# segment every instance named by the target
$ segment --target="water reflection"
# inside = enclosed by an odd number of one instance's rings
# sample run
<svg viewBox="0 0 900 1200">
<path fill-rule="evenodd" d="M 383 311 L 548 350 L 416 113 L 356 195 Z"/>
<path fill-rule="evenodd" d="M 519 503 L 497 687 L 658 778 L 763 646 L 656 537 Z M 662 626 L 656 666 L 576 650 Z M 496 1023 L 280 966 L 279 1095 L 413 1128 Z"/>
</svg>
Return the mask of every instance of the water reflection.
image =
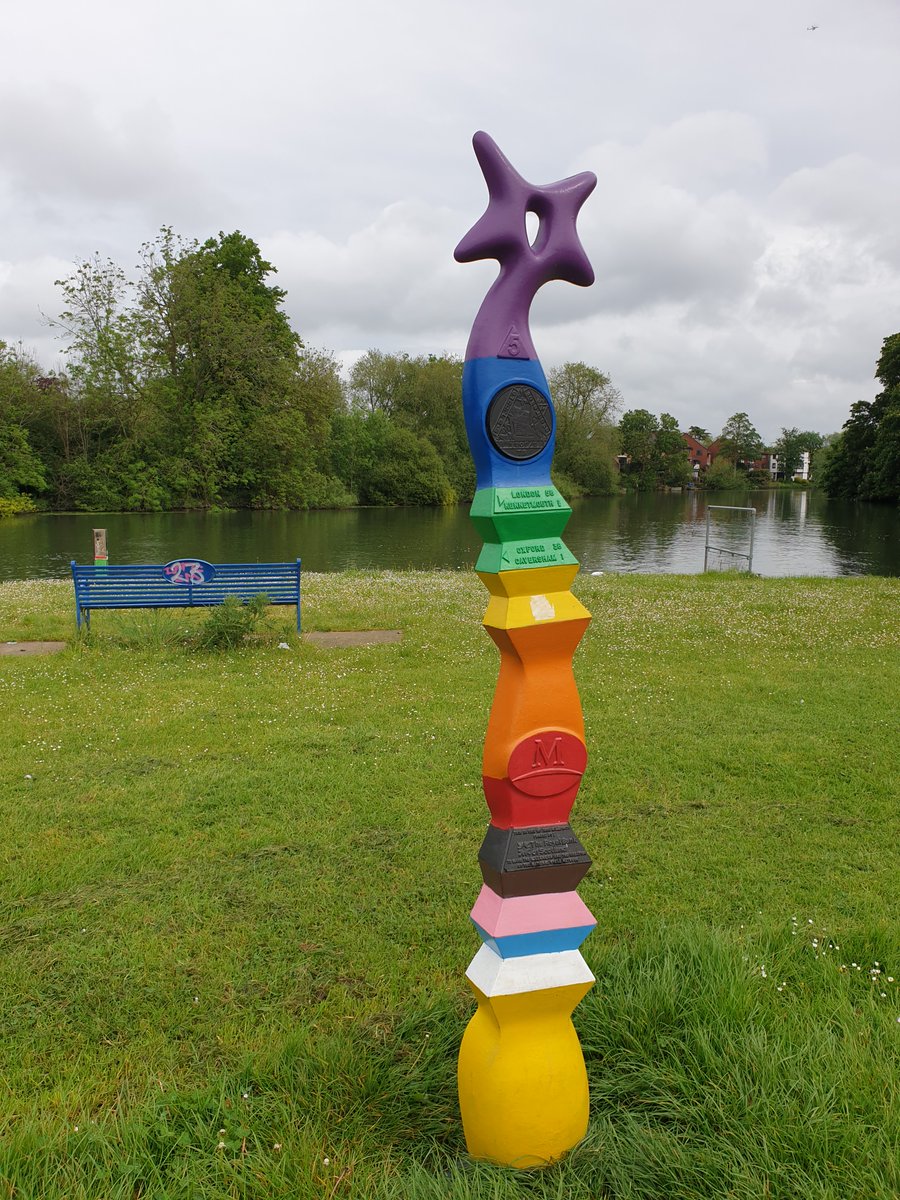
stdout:
<svg viewBox="0 0 900 1200">
<path fill-rule="evenodd" d="M 575 501 L 573 516 L 565 536 L 570 547 L 581 562 L 583 569 L 622 572 L 663 572 L 690 570 L 691 546 L 697 536 L 697 517 L 699 498 L 696 493 L 680 494 L 654 494 L 629 495 L 607 499 L 599 504 L 597 500 Z M 700 538 L 700 568 L 702 568 L 702 532 Z"/>
<path fill-rule="evenodd" d="M 464 507 L 448 509 L 366 509 L 305 513 L 253 512 L 28 516 L 0 521 L 0 579 L 67 576 L 70 561 L 91 562 L 93 526 L 107 527 L 112 562 L 163 562 L 189 554 L 214 562 L 303 560 L 305 570 L 322 571 L 355 568 L 472 568 L 481 544 Z M 770 491 L 728 494 L 646 494 L 577 501 L 564 538 L 586 571 L 665 573 L 703 571 L 707 505 L 752 505 L 756 512 L 753 571 L 763 575 L 803 575 L 900 574 L 900 545 L 897 508 L 830 500 L 816 492 Z M 733 550 L 747 550 L 748 528 L 744 514 L 713 512 L 714 542 Z"/>
<path fill-rule="evenodd" d="M 835 574 L 861 574 L 900 575 L 900 510 L 882 505 L 867 505 L 844 500 L 824 500 L 818 516 L 818 523 L 822 537 L 830 545 L 836 567 Z"/>
</svg>

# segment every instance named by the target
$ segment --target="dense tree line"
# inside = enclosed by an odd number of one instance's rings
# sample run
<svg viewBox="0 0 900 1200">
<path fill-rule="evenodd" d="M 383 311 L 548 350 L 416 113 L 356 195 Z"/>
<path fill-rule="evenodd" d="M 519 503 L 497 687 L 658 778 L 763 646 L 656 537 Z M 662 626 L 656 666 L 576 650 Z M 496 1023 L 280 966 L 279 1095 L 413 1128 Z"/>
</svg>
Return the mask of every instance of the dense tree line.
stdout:
<svg viewBox="0 0 900 1200">
<path fill-rule="evenodd" d="M 683 486 L 693 478 L 687 449 L 676 419 L 666 412 L 658 418 L 646 409 L 634 409 L 623 414 L 620 424 L 620 439 L 624 474 L 628 487 L 638 490 L 654 490 L 662 486 Z"/>
<path fill-rule="evenodd" d="M 360 504 L 444 504 L 471 498 L 475 481 L 461 409 L 462 362 L 450 356 L 413 357 L 370 350 L 357 361 L 345 385 L 330 354 L 308 347 L 291 328 L 283 308 L 284 292 L 269 281 L 275 270 L 252 240 L 235 231 L 200 243 L 185 241 L 166 228 L 142 249 L 135 278 L 128 278 L 116 263 L 93 257 L 59 282 L 65 310 L 51 323 L 65 339 L 66 371 L 48 376 L 25 354 L 0 343 L 0 509 L 149 510 L 228 507 L 299 508 Z M 616 393 L 607 376 L 579 362 L 555 371 L 553 385 L 558 393 L 558 462 L 561 480 L 569 492 L 614 491 Z"/>
<path fill-rule="evenodd" d="M 456 356 L 412 356 L 370 350 L 357 361 L 345 383 L 331 354 L 307 346 L 292 329 L 283 308 L 285 292 L 270 282 L 275 270 L 252 240 L 238 232 L 187 242 L 165 227 L 154 241 L 143 246 L 133 279 L 115 263 L 94 256 L 58 283 L 64 304 L 53 325 L 65 340 L 66 370 L 48 375 L 25 353 L 0 343 L 0 514 L 37 507 L 68 510 L 161 510 L 183 508 L 300 508 L 365 504 L 439 505 L 471 499 L 475 481 L 460 405 L 463 363 Z M 551 370 L 548 378 L 558 418 L 554 479 L 567 496 L 685 485 L 693 477 L 687 448 L 674 416 L 635 409 L 620 414 L 621 397 L 607 374 L 580 361 Z M 858 403 L 843 430 L 829 446 L 818 434 L 785 428 L 775 446 L 784 478 L 790 479 L 804 450 L 817 451 L 816 463 L 829 494 L 865 498 L 897 498 L 900 485 L 900 334 L 886 339 L 877 372 L 884 389 L 872 404 Z M 745 484 L 764 446 L 747 413 L 735 413 L 717 438 L 718 457 L 701 481 L 712 488 Z M 688 433 L 709 446 L 710 431 L 691 425 Z"/>
<path fill-rule="evenodd" d="M 618 427 L 620 480 L 627 490 L 655 490 L 662 487 L 677 487 L 692 483 L 710 490 L 720 490 L 764 486 L 773 482 L 769 471 L 758 469 L 759 460 L 767 449 L 747 413 L 739 412 L 729 417 L 716 439 L 704 426 L 692 425 L 685 432 L 714 453 L 713 462 L 695 478 L 687 447 L 676 420 L 671 414 L 663 413 L 658 417 L 644 408 L 624 412 Z M 804 451 L 814 452 L 823 446 L 825 440 L 819 433 L 782 428 L 781 435 L 769 452 L 778 455 L 779 479 L 790 480 L 800 465 Z"/>
<path fill-rule="evenodd" d="M 548 379 L 557 419 L 557 439 L 554 467 L 556 482 L 567 495 L 581 493 L 601 495 L 614 493 L 619 487 L 617 460 L 620 439 L 615 420 L 622 399 L 607 374 L 580 361 L 551 370 Z"/>
<path fill-rule="evenodd" d="M 17 378 L 14 400 L 6 387 L 0 393 L 0 421 L 17 426 L 42 466 L 43 487 L 31 487 L 53 507 L 69 509 L 163 509 L 185 507 L 306 505 L 339 501 L 345 494 L 340 481 L 322 465 L 331 419 L 341 404 L 340 384 L 331 359 L 302 345 L 281 308 L 284 292 L 266 282 L 273 269 L 252 241 L 235 232 L 200 244 L 183 242 L 165 228 L 155 242 L 143 247 L 138 277 L 130 281 L 115 263 L 94 258 L 80 264 L 73 275 L 59 282 L 66 308 L 53 324 L 68 338 L 66 373 L 42 377 L 34 364 L 7 349 L 3 353 L 4 370 Z"/>
</svg>

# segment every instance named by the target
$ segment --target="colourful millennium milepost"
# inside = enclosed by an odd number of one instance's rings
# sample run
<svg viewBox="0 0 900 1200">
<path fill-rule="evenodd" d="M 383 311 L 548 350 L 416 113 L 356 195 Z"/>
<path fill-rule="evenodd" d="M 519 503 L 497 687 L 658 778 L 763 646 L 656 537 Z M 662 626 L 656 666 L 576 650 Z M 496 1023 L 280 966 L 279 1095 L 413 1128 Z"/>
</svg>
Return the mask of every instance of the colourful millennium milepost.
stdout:
<svg viewBox="0 0 900 1200">
<path fill-rule="evenodd" d="M 497 258 L 501 268 L 475 319 L 467 349 L 463 380 L 464 416 L 478 483 L 470 515 L 485 543 L 475 569 L 491 595 L 483 624 L 500 651 L 500 668 L 484 746 L 483 785 L 491 819 L 479 856 L 484 885 L 470 914 L 483 943 L 466 973 L 479 1004 L 462 1039 L 458 1071 L 460 1107 L 468 1150 L 474 1157 L 517 1168 L 543 1166 L 561 1157 L 585 1136 L 588 1120 L 588 1087 L 583 1055 L 570 1015 L 595 980 L 578 949 L 596 922 L 575 891 L 591 863 L 568 821 L 587 760 L 581 705 L 572 670 L 572 657 L 591 617 L 569 590 L 579 565 L 561 539 L 571 510 L 549 477 L 557 424 L 548 386 L 529 332 L 529 309 L 541 285 L 556 278 L 586 287 L 594 274 L 576 232 L 577 213 L 597 181 L 587 172 L 544 186 L 531 185 L 519 175 L 487 134 L 478 132 L 472 141 L 490 193 L 487 210 L 455 249 L 458 262 Z M 529 211 L 539 218 L 538 234 L 531 244 L 525 228 Z"/>
</svg>

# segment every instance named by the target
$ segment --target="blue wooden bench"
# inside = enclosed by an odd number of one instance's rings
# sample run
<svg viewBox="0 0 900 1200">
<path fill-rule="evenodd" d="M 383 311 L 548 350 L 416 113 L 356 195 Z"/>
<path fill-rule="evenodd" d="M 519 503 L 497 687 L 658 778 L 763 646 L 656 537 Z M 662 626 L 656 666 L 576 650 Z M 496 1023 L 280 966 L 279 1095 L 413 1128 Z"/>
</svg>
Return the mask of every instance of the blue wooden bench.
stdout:
<svg viewBox="0 0 900 1200">
<path fill-rule="evenodd" d="M 270 605 L 296 605 L 298 633 L 301 627 L 300 588 L 301 559 L 291 563 L 211 564 L 202 560 L 184 558 L 162 565 L 81 565 L 71 562 L 75 593 L 77 625 L 80 630 L 83 616 L 89 629 L 91 609 L 207 607 L 221 605 L 227 596 L 236 596 L 245 602 L 264 592 Z"/>
</svg>

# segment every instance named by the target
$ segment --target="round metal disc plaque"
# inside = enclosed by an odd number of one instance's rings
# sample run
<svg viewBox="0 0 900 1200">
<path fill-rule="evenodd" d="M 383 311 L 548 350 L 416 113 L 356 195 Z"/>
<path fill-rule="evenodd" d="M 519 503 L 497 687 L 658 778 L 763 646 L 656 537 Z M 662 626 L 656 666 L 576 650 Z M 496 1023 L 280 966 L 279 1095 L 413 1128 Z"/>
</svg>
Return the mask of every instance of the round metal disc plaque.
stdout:
<svg viewBox="0 0 900 1200">
<path fill-rule="evenodd" d="M 487 432 L 493 446 L 505 457 L 518 461 L 530 459 L 541 453 L 549 442 L 552 431 L 552 411 L 548 399 L 536 388 L 523 384 L 515 384 L 501 389 L 493 398 L 488 408 L 486 420 Z"/>
</svg>

